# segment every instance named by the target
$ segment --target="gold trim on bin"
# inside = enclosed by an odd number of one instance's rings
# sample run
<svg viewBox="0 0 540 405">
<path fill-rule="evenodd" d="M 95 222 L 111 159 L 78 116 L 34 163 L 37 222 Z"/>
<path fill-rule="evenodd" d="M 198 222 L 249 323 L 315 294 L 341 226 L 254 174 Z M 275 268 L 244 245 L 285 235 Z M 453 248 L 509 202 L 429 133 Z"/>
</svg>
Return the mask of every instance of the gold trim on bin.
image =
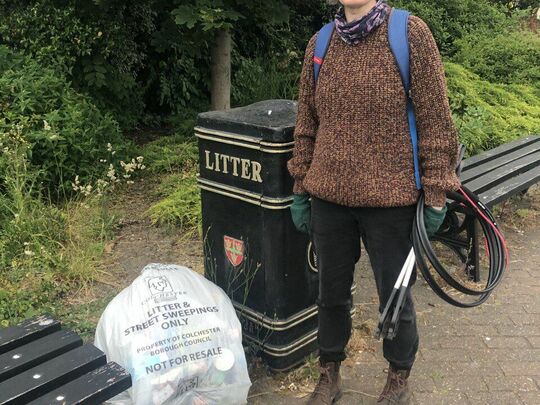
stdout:
<svg viewBox="0 0 540 405">
<path fill-rule="evenodd" d="M 318 311 L 317 305 L 315 304 L 287 318 L 281 320 L 272 318 L 264 314 L 262 314 L 244 305 L 233 301 L 233 305 L 237 311 L 241 313 L 246 318 L 262 326 L 262 327 L 276 331 L 281 331 L 286 330 L 316 315 Z M 351 293 L 353 296 L 356 291 L 356 281 L 351 288 Z"/>
<path fill-rule="evenodd" d="M 261 342 L 260 340 L 247 334 L 243 333 L 244 339 L 249 340 L 256 343 L 260 347 L 262 351 L 272 356 L 277 357 L 283 357 L 288 356 L 292 353 L 311 343 L 316 340 L 317 336 L 317 331 L 316 329 L 299 338 L 295 341 L 287 345 L 281 346 L 273 345 Z M 352 317 L 356 312 L 356 307 L 352 307 L 350 312 Z"/>
<path fill-rule="evenodd" d="M 212 192 L 234 198 L 269 209 L 286 209 L 292 204 L 293 196 L 280 198 L 272 197 L 265 197 L 258 193 L 248 191 L 232 186 L 226 185 L 203 178 L 197 175 L 197 181 L 200 188 Z"/>
<path fill-rule="evenodd" d="M 209 129 L 198 126 L 194 128 L 195 136 L 204 139 L 223 143 L 257 150 L 262 152 L 275 154 L 293 152 L 294 141 L 287 142 L 275 143 L 264 141 L 260 138 L 241 135 L 229 132 Z M 222 139 L 224 138 L 230 138 L 228 139 Z"/>
</svg>

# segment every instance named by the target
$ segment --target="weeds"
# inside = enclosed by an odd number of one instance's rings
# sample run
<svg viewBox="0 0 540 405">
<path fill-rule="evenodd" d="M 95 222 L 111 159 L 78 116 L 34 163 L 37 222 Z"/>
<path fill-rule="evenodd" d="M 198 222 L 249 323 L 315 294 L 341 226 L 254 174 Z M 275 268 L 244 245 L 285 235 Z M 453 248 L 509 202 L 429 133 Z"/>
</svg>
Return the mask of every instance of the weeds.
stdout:
<svg viewBox="0 0 540 405">
<path fill-rule="evenodd" d="M 54 314 L 65 309 L 62 300 L 70 294 L 76 294 L 96 280 L 98 275 L 97 266 L 105 244 L 112 234 L 115 219 L 109 215 L 107 208 L 107 197 L 99 187 L 79 184 L 74 188 L 80 194 L 61 206 L 43 198 L 43 191 L 38 183 L 39 173 L 29 162 L 30 144 L 25 138 L 23 126 L 16 126 L 7 131 L 0 132 L 0 174 L 0 274 L 2 282 L 0 288 L 0 325 L 5 326 L 21 319 L 46 312 Z M 123 164 L 123 181 L 129 179 L 140 162 Z"/>
</svg>

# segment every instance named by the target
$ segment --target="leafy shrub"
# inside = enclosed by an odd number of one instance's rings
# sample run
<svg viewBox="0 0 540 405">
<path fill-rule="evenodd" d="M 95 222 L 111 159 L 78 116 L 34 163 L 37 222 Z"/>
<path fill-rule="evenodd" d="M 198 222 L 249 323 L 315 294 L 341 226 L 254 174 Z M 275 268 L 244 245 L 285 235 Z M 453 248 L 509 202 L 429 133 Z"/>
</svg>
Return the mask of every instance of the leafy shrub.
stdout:
<svg viewBox="0 0 540 405">
<path fill-rule="evenodd" d="M 391 0 L 390 4 L 397 7 L 406 9 L 425 20 L 432 32 L 443 55 L 450 56 L 456 52 L 457 48 L 454 42 L 459 39 L 472 34 L 478 37 L 484 37 L 505 31 L 509 28 L 517 26 L 518 18 L 521 14 L 517 12 L 508 14 L 508 9 L 503 5 L 487 0 L 467 0 L 451 1 L 429 0 Z"/>
<path fill-rule="evenodd" d="M 197 143 L 191 138 L 181 135 L 177 135 L 162 138 L 146 145 L 141 152 L 145 156 L 148 166 L 148 170 L 153 173 L 161 173 L 165 174 L 156 194 L 162 199 L 150 207 L 147 213 L 155 225 L 178 228 L 183 231 L 185 235 L 191 235 L 199 228 L 201 221 L 200 190 L 197 184 L 196 177 L 198 166 L 198 152 Z"/>
<path fill-rule="evenodd" d="M 112 143 L 118 151 L 118 159 L 124 154 L 126 142 L 120 133 L 118 125 L 110 114 L 103 114 L 92 104 L 88 98 L 73 91 L 67 81 L 54 70 L 43 67 L 28 58 L 21 58 L 15 63 L 0 72 L 0 127 L 7 129 L 18 124 L 25 127 L 24 137 L 30 144 L 30 164 L 39 170 L 37 181 L 43 185 L 44 190 L 56 197 L 69 195 L 72 180 L 78 175 L 80 179 L 85 181 L 104 169 L 97 162 L 107 156 L 107 145 Z M 10 58 L 13 54 L 0 45 L 0 58 Z M 8 63 L 0 60 L 0 66 L 7 67 Z"/>
<path fill-rule="evenodd" d="M 486 149 L 492 148 L 510 140 L 531 134 L 540 134 L 540 91 L 536 88 L 531 86 L 512 84 L 495 84 L 482 79 L 474 73 L 455 63 L 445 63 L 451 108 L 453 112 L 455 122 L 460 134 L 460 140 L 466 145 L 468 154 L 472 155 Z"/>
<path fill-rule="evenodd" d="M 531 32 L 517 31 L 506 33 L 500 33 L 496 35 L 480 37 L 475 35 L 468 35 L 455 42 L 459 49 L 452 60 L 460 64 L 489 81 L 503 83 L 516 83 L 536 85 L 540 87 L 540 36 Z"/>
<path fill-rule="evenodd" d="M 159 193 L 163 198 L 148 209 L 148 214 L 155 225 L 177 228 L 186 235 L 191 235 L 197 231 L 201 231 L 200 227 L 201 223 L 201 210 L 200 191 L 196 179 L 196 170 L 192 169 L 191 170 L 169 176 L 160 186 Z"/>
<path fill-rule="evenodd" d="M 260 58 L 251 59 L 238 56 L 238 65 L 233 74 L 232 85 L 232 106 L 240 106 L 250 104 L 261 100 L 282 98 L 287 99 L 297 99 L 298 85 L 301 67 L 302 62 L 298 60 L 298 53 L 290 50 L 288 55 L 277 55 L 271 60 L 259 57 Z"/>
<path fill-rule="evenodd" d="M 169 173 L 181 171 L 187 168 L 193 167 L 198 161 L 198 149 L 197 144 L 193 139 L 187 138 L 182 135 L 177 135 L 173 136 L 165 136 L 144 146 L 141 153 L 145 157 L 148 167 L 148 171 L 155 173 Z M 190 129 L 193 130 L 193 125 Z"/>
<path fill-rule="evenodd" d="M 133 127 L 144 110 L 143 89 L 136 83 L 136 75 L 144 63 L 146 41 L 140 42 L 138 36 L 144 37 L 153 27 L 151 1 L 119 2 L 100 1 L 92 2 L 45 0 L 14 2 L 0 0 L 0 42 L 31 56 L 42 65 L 55 69 L 70 79 L 77 90 L 91 95 L 99 106 L 112 110 L 125 127 Z"/>
</svg>

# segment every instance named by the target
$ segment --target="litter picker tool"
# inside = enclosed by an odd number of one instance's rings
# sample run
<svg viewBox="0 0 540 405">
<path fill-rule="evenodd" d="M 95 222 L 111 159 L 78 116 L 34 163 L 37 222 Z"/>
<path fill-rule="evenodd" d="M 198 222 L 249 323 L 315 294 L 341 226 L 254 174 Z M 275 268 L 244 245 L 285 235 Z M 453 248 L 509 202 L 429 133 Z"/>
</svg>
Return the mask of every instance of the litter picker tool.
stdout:
<svg viewBox="0 0 540 405">
<path fill-rule="evenodd" d="M 379 318 L 378 327 L 375 334 L 376 338 L 382 338 L 381 337 L 392 340 L 396 335 L 399 324 L 400 315 L 404 306 L 404 302 L 407 292 L 410 279 L 415 263 L 415 255 L 414 250 L 412 247 L 399 275 L 389 298 L 384 309 Z"/>
</svg>

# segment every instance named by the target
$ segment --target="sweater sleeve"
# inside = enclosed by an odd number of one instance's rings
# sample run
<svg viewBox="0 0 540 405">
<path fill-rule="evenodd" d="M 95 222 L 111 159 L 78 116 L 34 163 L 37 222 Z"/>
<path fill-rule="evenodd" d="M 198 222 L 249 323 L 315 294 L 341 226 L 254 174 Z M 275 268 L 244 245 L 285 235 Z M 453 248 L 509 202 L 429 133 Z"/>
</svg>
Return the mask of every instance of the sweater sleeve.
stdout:
<svg viewBox="0 0 540 405">
<path fill-rule="evenodd" d="M 299 95 L 297 113 L 294 134 L 294 138 L 295 142 L 293 150 L 293 156 L 287 163 L 287 167 L 289 172 L 294 179 L 293 193 L 297 194 L 306 192 L 302 183 L 311 163 L 314 147 L 316 134 L 318 126 L 318 119 L 315 108 L 314 101 L 314 94 L 315 88 L 313 72 L 313 59 L 316 34 L 309 41 L 306 48 L 299 86 Z"/>
<path fill-rule="evenodd" d="M 435 206 L 444 206 L 446 199 L 446 191 L 458 190 L 460 182 L 455 172 L 458 155 L 458 139 L 456 127 L 453 122 L 447 94 L 447 88 L 443 63 L 434 38 L 427 24 L 419 17 L 411 16 L 409 20 L 409 27 L 411 79 L 411 93 L 416 116 L 419 142 L 419 157 L 421 169 L 421 179 L 425 194 L 425 204 Z"/>
</svg>

